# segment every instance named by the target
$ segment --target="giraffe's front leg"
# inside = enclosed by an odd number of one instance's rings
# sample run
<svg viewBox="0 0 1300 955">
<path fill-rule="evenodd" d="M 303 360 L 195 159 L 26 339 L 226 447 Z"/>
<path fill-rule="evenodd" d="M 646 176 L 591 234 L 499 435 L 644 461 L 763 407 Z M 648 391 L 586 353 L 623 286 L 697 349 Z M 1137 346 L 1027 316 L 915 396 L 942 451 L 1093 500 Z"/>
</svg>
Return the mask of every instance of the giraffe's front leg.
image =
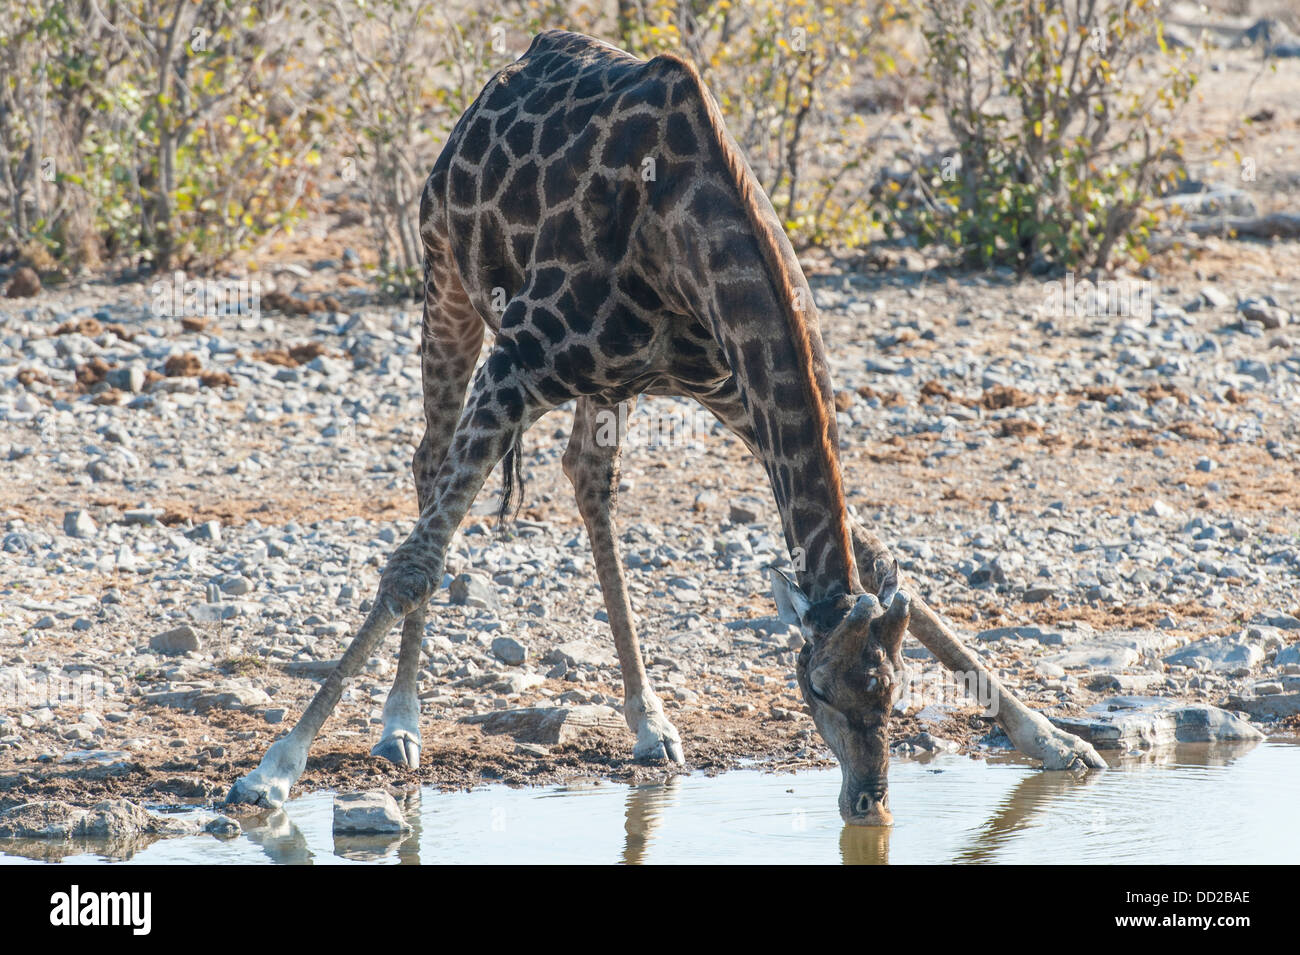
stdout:
<svg viewBox="0 0 1300 955">
<path fill-rule="evenodd" d="M 261 808 L 279 808 L 288 798 L 289 792 L 304 770 L 311 740 L 299 739 L 291 733 L 270 745 L 256 769 L 236 781 L 227 795 L 226 804 L 244 804 Z"/>
<path fill-rule="evenodd" d="M 417 691 L 417 679 L 420 649 L 425 620 L 425 608 L 421 607 L 405 617 L 396 677 L 383 709 L 383 731 L 381 739 L 371 750 L 371 754 L 385 758 L 398 765 L 416 769 L 420 766 L 421 740 L 419 724 L 420 706 Z"/>
<path fill-rule="evenodd" d="M 663 706 L 650 683 L 641 654 L 615 534 L 612 509 L 618 482 L 618 463 L 621 447 L 621 430 L 635 403 L 630 401 L 621 416 L 619 405 L 602 405 L 584 397 L 576 403 L 574 428 L 563 458 L 564 471 L 574 486 L 579 509 L 586 525 L 621 668 L 625 693 L 624 717 L 629 727 L 637 736 L 633 757 L 639 760 L 685 762 L 680 734 L 663 713 Z"/>
<path fill-rule="evenodd" d="M 910 632 L 950 671 L 967 675 L 967 687 L 978 686 L 981 699 L 989 708 L 1017 750 L 1026 755 L 1041 760 L 1044 769 L 1053 770 L 1106 768 L 1107 764 L 1090 743 L 1053 725 L 1044 715 L 1029 708 L 1001 683 L 990 669 L 963 645 L 932 609 L 919 597 L 913 596 L 909 626 Z M 865 587 L 874 587 L 883 569 L 892 566 L 894 562 L 887 549 L 875 536 L 853 521 L 851 529 L 859 572 Z"/>
<path fill-rule="evenodd" d="M 534 393 L 516 381 L 509 355 L 495 362 L 493 354 L 480 370 L 472 398 L 462 414 L 452 446 L 455 450 L 440 465 L 434 484 L 434 494 L 407 539 L 395 551 L 382 576 L 375 603 L 367 619 L 290 734 L 271 746 L 258 768 L 235 784 L 227 798 L 227 803 L 281 804 L 305 767 L 308 749 L 341 697 L 344 683 L 356 674 L 397 619 L 421 615 L 441 575 L 447 545 L 494 465 L 500 460 L 511 443 L 547 409 L 539 402 L 520 398 Z M 418 727 L 418 706 L 405 707 L 408 724 Z M 412 670 L 419 655 L 406 655 Z"/>
</svg>

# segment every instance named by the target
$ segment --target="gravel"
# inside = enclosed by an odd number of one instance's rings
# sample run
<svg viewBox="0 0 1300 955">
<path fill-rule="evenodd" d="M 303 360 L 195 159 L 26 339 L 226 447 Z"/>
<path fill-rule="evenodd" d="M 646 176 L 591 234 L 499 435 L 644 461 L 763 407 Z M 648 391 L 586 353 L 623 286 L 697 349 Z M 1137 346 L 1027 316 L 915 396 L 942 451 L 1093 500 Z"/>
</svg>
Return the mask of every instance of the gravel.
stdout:
<svg viewBox="0 0 1300 955">
<path fill-rule="evenodd" d="M 1223 707 L 1286 675 L 1300 639 L 1300 326 L 1277 317 L 1300 309 L 1300 285 L 1247 278 L 1213 284 L 1185 276 L 1156 279 L 1150 316 L 1116 318 L 1050 312 L 1043 284 L 1004 276 L 867 275 L 827 267 L 813 278 L 832 370 L 850 509 L 893 547 L 907 577 L 1035 707 L 1073 717 L 1118 687 Z M 7 499 L 0 525 L 0 688 L 0 761 L 29 765 L 95 749 L 139 754 L 171 748 L 177 715 L 227 712 L 255 717 L 257 726 L 191 728 L 179 749 L 198 766 L 236 732 L 268 734 L 300 710 L 368 610 L 384 562 L 414 521 L 410 460 L 421 428 L 417 312 L 358 300 L 342 312 L 219 316 L 198 333 L 150 310 L 147 284 L 76 287 L 0 307 L 0 491 Z M 617 531 L 650 675 L 670 713 L 754 703 L 753 719 L 806 720 L 791 674 L 800 634 L 772 616 L 765 567 L 788 559 L 765 476 L 736 440 L 707 418 L 700 432 L 668 447 L 636 438 L 653 413 L 689 414 L 689 404 L 655 397 L 639 404 L 625 461 Z M 516 524 L 497 529 L 495 476 L 453 540 L 423 644 L 418 687 L 428 721 L 527 708 L 623 707 L 615 656 L 585 534 L 559 463 L 572 416 L 566 406 L 535 427 L 524 440 L 525 501 Z M 376 741 L 397 644 L 393 639 L 348 689 L 330 733 Z M 61 324 L 92 319 L 100 332 L 54 334 Z M 311 358 L 287 365 L 276 355 L 310 345 Z M 913 644 L 907 654 L 923 670 L 937 664 Z M 82 715 L 110 711 L 122 720 L 89 725 Z M 166 375 L 195 357 L 202 375 Z M 95 747 L 59 734 L 80 725 Z M 1267 327 L 1263 337 L 1244 330 L 1242 319 Z"/>
</svg>

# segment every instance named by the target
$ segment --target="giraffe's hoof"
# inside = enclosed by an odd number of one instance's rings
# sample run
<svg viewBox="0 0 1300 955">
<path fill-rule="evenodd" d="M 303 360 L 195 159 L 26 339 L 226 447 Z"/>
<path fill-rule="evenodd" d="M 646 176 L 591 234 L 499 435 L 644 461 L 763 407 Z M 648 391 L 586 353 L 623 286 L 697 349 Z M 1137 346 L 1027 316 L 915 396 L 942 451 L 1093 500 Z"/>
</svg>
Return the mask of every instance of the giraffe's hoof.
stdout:
<svg viewBox="0 0 1300 955">
<path fill-rule="evenodd" d="M 371 754 L 384 758 L 397 765 L 417 770 L 420 765 L 421 744 L 419 739 L 408 732 L 399 730 L 384 738 L 372 748 Z"/>
<path fill-rule="evenodd" d="M 666 761 L 680 765 L 684 764 L 684 752 L 678 732 L 667 719 L 660 715 L 645 718 L 638 732 L 638 737 L 633 756 L 637 761 L 658 762 Z"/>
<path fill-rule="evenodd" d="M 225 800 L 226 806 L 239 804 L 262 808 L 280 808 L 287 799 L 292 786 L 302 774 L 306 760 L 306 749 L 297 746 L 291 734 L 271 744 L 258 767 L 237 781 L 232 787 Z"/>
<path fill-rule="evenodd" d="M 256 808 L 277 808 L 281 803 L 272 802 L 269 786 L 250 783 L 246 777 L 239 780 L 232 786 L 225 799 L 224 804 L 228 806 L 235 805 L 244 805 Z"/>
</svg>

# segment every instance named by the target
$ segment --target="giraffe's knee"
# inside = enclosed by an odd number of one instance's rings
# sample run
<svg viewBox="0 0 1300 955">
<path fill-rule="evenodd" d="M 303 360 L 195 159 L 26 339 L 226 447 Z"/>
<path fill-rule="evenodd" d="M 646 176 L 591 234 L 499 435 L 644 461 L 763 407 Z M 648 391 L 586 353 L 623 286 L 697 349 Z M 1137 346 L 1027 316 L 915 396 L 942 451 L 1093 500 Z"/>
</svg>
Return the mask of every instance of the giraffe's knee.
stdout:
<svg viewBox="0 0 1300 955">
<path fill-rule="evenodd" d="M 382 574 L 378 590 L 377 601 L 385 605 L 394 615 L 403 617 L 423 609 L 431 598 L 435 588 L 432 576 L 423 569 L 396 555 Z"/>
</svg>

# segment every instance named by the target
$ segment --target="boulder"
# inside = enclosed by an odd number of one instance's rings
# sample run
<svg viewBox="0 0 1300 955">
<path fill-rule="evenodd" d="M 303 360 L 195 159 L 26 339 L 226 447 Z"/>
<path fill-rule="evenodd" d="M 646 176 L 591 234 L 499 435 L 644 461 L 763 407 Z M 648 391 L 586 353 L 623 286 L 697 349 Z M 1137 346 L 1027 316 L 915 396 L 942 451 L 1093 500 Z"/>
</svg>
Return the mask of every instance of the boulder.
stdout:
<svg viewBox="0 0 1300 955">
<path fill-rule="evenodd" d="M 1270 720 L 1283 719 L 1300 714 L 1300 693 L 1294 692 L 1265 695 L 1231 696 L 1228 704 L 1235 709 L 1248 713 L 1257 720 Z"/>
<path fill-rule="evenodd" d="M 480 725 L 485 732 L 495 735 L 509 735 L 518 742 L 555 745 L 572 741 L 593 729 L 625 730 L 626 726 L 622 716 L 608 706 L 588 704 L 573 706 L 537 707 L 503 710 L 463 717 L 460 722 Z"/>
<path fill-rule="evenodd" d="M 406 822 L 395 799 L 387 791 L 378 790 L 369 792 L 338 795 L 333 800 L 333 830 L 335 834 L 399 834 L 410 830 L 410 826 Z"/>
<path fill-rule="evenodd" d="M 506 664 L 512 666 L 522 665 L 527 660 L 527 649 L 518 641 L 509 637 L 496 637 L 491 644 L 491 652 L 497 659 Z"/>
<path fill-rule="evenodd" d="M 1264 735 L 1245 721 L 1225 710 L 1204 704 L 1185 704 L 1178 701 L 1156 697 L 1125 696 L 1111 698 L 1089 708 L 1083 717 L 1049 717 L 1054 724 L 1091 742 L 1097 749 L 1127 751 L 1152 749 L 1177 743 L 1207 742 L 1211 743 L 1257 741 Z"/>
<path fill-rule="evenodd" d="M 198 632 L 192 627 L 188 625 L 183 625 L 157 635 L 150 640 L 150 649 L 156 652 L 164 654 L 176 654 L 199 651 L 202 646 L 202 641 Z"/>
<path fill-rule="evenodd" d="M 473 607 L 481 609 L 493 609 L 497 604 L 497 598 L 488 581 L 480 575 L 462 573 L 454 578 L 449 585 L 449 599 L 452 604 Z"/>
<path fill-rule="evenodd" d="M 195 825 L 181 819 L 168 819 L 153 815 L 141 807 L 124 799 L 118 798 L 103 801 L 88 809 L 77 807 L 58 800 L 39 800 L 20 804 L 0 813 L 0 838 L 47 839 L 51 840 L 100 839 L 119 841 L 137 839 L 144 836 L 186 834 L 194 831 Z"/>
<path fill-rule="evenodd" d="M 544 657 L 544 662 L 555 664 L 564 663 L 568 668 L 584 666 L 596 667 L 616 664 L 616 658 L 611 650 L 586 641 L 576 640 L 561 643 L 551 648 Z"/>
<path fill-rule="evenodd" d="M 1245 674 L 1264 661 L 1264 649 L 1256 643 L 1248 642 L 1239 636 L 1206 638 L 1192 643 L 1164 657 L 1164 663 L 1233 674 Z"/>
</svg>

